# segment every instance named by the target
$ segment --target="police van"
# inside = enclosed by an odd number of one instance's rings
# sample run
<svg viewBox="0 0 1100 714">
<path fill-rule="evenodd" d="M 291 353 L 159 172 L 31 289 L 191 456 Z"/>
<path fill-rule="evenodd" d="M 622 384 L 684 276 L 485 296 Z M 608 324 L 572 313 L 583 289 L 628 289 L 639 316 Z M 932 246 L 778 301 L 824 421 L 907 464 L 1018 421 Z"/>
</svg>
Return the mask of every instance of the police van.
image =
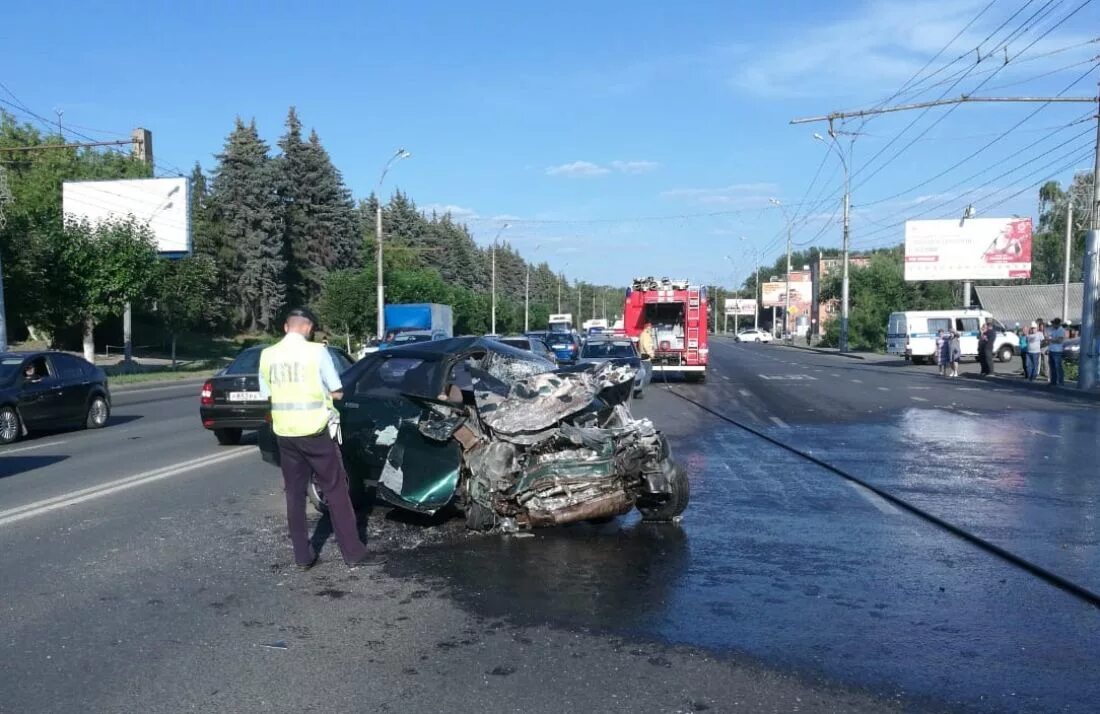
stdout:
<svg viewBox="0 0 1100 714">
<path fill-rule="evenodd" d="M 981 325 L 991 319 L 997 334 L 994 343 L 994 354 L 1001 363 L 1010 360 L 1018 351 L 1018 338 L 993 318 L 990 312 L 977 309 L 956 309 L 934 311 L 912 311 L 891 313 L 887 328 L 887 353 L 902 356 L 916 364 L 935 361 L 936 340 L 937 332 L 941 330 L 947 335 L 953 330 L 959 333 L 961 352 L 963 357 L 976 357 L 978 353 L 978 339 Z"/>
</svg>

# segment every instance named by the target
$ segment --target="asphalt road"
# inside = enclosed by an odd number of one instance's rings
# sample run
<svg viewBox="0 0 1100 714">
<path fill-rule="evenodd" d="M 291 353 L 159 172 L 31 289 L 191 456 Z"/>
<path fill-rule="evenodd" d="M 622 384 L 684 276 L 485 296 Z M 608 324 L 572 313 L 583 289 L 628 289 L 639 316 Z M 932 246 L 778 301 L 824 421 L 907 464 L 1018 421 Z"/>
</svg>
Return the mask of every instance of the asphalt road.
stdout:
<svg viewBox="0 0 1100 714">
<path fill-rule="evenodd" d="M 198 423 L 196 384 L 117 393 L 111 426 L 101 431 L 51 434 L 0 449 L 0 536 L 5 576 L 0 584 L 0 711 L 439 711 L 808 711 L 1091 711 L 1099 692 L 1098 609 L 675 396 L 679 392 L 826 459 L 1097 590 L 1096 467 L 1080 458 L 1100 436 L 1096 406 L 982 383 L 772 346 L 736 345 L 715 340 L 707 384 L 654 385 L 637 409 L 665 429 L 692 477 L 693 503 L 680 525 L 647 525 L 630 515 L 610 524 L 538 531 L 533 537 L 470 536 L 455 522 L 416 522 L 378 508 L 365 515 L 369 546 L 390 554 L 384 567 L 347 571 L 330 545 L 320 566 L 305 574 L 289 567 L 279 476 L 248 447 L 220 448 Z"/>
</svg>

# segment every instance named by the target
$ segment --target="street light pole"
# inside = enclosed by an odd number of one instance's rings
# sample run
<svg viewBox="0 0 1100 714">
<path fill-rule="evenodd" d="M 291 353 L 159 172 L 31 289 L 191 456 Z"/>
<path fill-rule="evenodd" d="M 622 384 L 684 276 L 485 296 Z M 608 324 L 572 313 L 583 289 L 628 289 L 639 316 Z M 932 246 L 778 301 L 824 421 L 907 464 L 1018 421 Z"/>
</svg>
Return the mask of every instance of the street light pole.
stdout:
<svg viewBox="0 0 1100 714">
<path fill-rule="evenodd" d="M 496 292 L 496 257 L 497 243 L 502 232 L 511 225 L 505 222 L 500 228 L 494 238 L 491 248 L 492 261 L 491 280 L 491 334 L 497 334 L 496 329 L 496 307 L 497 303 Z"/>
<path fill-rule="evenodd" d="M 1086 237 L 1084 264 L 1081 337 L 1078 387 L 1084 391 L 1096 387 L 1098 376 L 1097 331 L 1097 304 L 1100 299 L 1100 97 L 1098 97 L 1096 152 L 1094 156 L 1093 193 L 1089 207 L 1090 229 Z"/>
<path fill-rule="evenodd" d="M 381 173 L 376 192 L 377 205 L 376 210 L 376 251 L 377 315 L 377 337 L 380 341 L 384 336 L 385 325 L 384 316 L 384 309 L 383 252 L 382 211 L 382 200 L 381 189 L 385 178 L 393 163 L 399 160 L 409 158 L 411 153 L 400 147 L 385 165 Z"/>
<path fill-rule="evenodd" d="M 834 150 L 841 162 L 844 171 L 843 214 L 843 226 L 841 320 L 839 340 L 839 351 L 846 354 L 849 350 L 849 310 L 850 306 L 849 297 L 849 247 L 850 225 L 850 176 L 849 167 L 837 140 L 831 120 L 828 133 L 833 143 L 828 142 L 818 133 L 813 134 L 814 139 L 821 141 L 829 146 Z"/>
</svg>

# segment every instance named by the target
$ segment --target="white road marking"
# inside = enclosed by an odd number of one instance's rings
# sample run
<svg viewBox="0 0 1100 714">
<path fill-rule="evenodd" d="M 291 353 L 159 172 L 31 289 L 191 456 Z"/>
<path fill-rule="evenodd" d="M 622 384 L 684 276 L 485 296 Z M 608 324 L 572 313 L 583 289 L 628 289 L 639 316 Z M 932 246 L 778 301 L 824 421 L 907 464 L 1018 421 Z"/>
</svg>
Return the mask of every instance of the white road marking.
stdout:
<svg viewBox="0 0 1100 714">
<path fill-rule="evenodd" d="M 784 422 L 781 418 L 775 416 L 769 417 L 773 423 L 782 428 L 790 428 L 789 425 Z"/>
<path fill-rule="evenodd" d="M 969 387 L 961 387 L 957 389 L 959 390 L 957 391 L 978 391 L 978 389 L 977 388 Z"/>
<path fill-rule="evenodd" d="M 739 394 L 744 397 L 750 397 L 752 396 L 751 392 L 745 389 L 739 389 Z"/>
<path fill-rule="evenodd" d="M 0 527 L 5 525 L 92 500 L 125 490 L 230 460 L 255 451 L 254 446 L 244 446 L 141 473 L 102 484 L 34 502 L 0 512 Z"/>
<path fill-rule="evenodd" d="M 1035 429 L 1030 429 L 1029 432 L 1034 435 L 1050 437 L 1051 438 L 1055 438 L 1062 439 L 1061 435 L 1055 434 L 1046 433 Z"/>
<path fill-rule="evenodd" d="M 67 443 L 71 440 L 63 440 L 37 444 L 9 449 L 0 450 L 0 456 L 4 456 L 27 451 L 50 447 Z"/>
<path fill-rule="evenodd" d="M 851 379 L 850 381 L 854 383 L 861 384 L 863 383 L 863 381 L 858 379 Z"/>
<path fill-rule="evenodd" d="M 774 375 L 770 375 L 759 374 L 758 377 L 765 380 L 772 381 L 803 381 L 807 380 L 816 382 L 817 378 L 810 375 L 804 374 Z"/>
<path fill-rule="evenodd" d="M 959 409 L 958 412 L 965 415 L 975 417 L 981 416 L 979 413 L 967 410 Z"/>
<path fill-rule="evenodd" d="M 924 386 L 909 386 L 908 389 L 913 390 L 930 390 L 931 388 L 932 387 Z"/>
<path fill-rule="evenodd" d="M 889 502 L 863 486 L 854 482 L 845 480 L 845 483 L 881 512 L 888 514 L 895 515 L 900 514 L 899 510 Z"/>
<path fill-rule="evenodd" d="M 890 392 L 889 391 L 891 390 L 889 388 L 880 386 L 876 388 L 880 391 Z"/>
<path fill-rule="evenodd" d="M 924 398 L 913 396 L 912 395 L 911 400 L 919 402 L 927 402 L 928 400 Z"/>
<path fill-rule="evenodd" d="M 731 378 L 728 376 L 723 375 L 722 378 L 726 381 L 731 381 Z"/>
</svg>

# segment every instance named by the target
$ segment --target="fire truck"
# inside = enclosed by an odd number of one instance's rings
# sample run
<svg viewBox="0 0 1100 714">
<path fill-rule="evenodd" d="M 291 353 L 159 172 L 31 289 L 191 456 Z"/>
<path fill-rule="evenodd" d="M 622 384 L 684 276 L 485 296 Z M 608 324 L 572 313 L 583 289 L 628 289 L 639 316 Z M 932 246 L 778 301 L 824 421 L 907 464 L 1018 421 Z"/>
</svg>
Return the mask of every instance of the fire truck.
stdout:
<svg viewBox="0 0 1100 714">
<path fill-rule="evenodd" d="M 627 335 L 637 341 L 647 323 L 652 323 L 657 353 L 652 358 L 653 372 L 681 373 L 687 381 L 704 381 L 709 353 L 707 338 L 707 304 L 705 290 L 684 280 L 657 279 L 649 277 L 635 279 L 627 292 L 624 307 L 624 328 Z"/>
</svg>

